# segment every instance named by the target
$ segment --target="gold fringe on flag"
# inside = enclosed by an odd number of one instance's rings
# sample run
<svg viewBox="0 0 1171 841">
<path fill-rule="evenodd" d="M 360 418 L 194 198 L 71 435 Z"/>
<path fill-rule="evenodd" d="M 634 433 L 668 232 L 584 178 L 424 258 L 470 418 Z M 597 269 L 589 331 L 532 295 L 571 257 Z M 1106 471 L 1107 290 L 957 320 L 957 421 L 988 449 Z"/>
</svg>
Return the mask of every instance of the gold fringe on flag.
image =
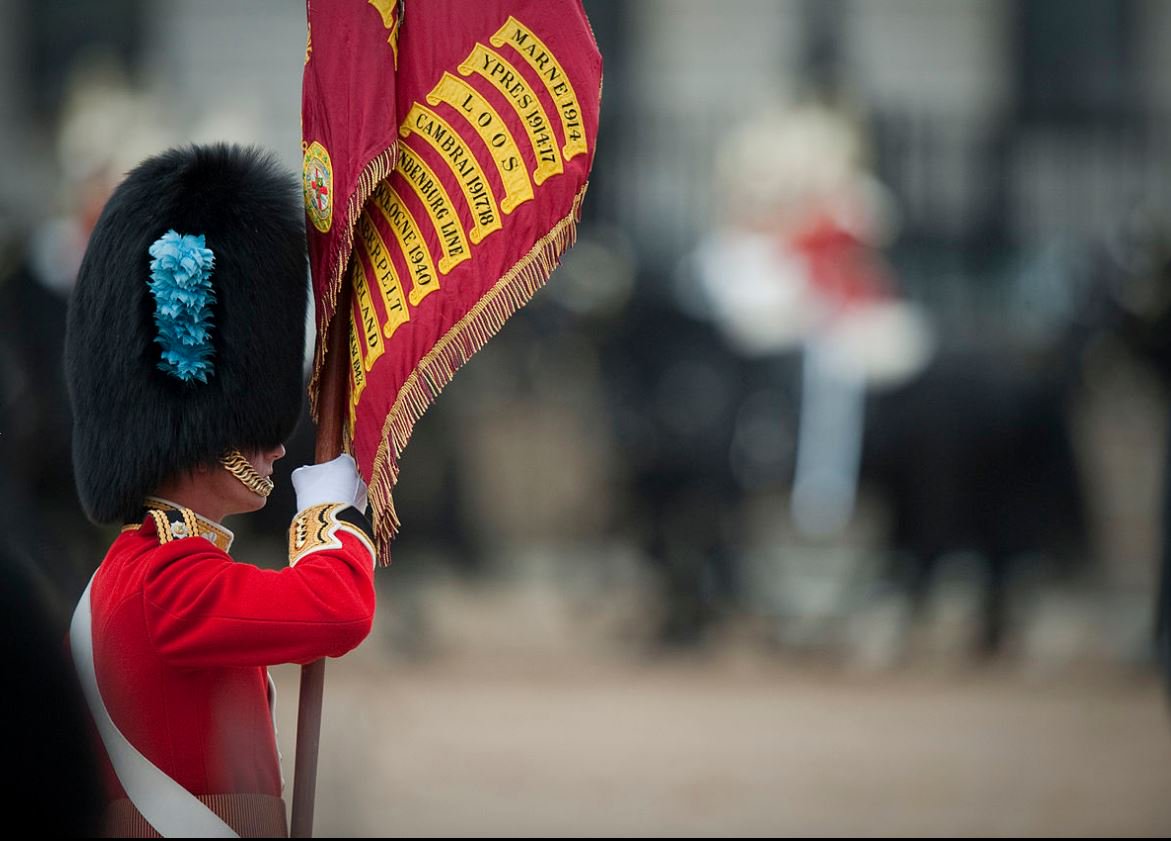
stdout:
<svg viewBox="0 0 1171 841">
<path fill-rule="evenodd" d="M 325 306 L 317 311 L 317 339 L 312 373 L 308 388 L 311 412 L 314 421 L 319 423 L 318 408 L 318 385 L 328 348 L 328 331 L 337 306 L 337 301 L 352 252 L 357 217 L 379 183 L 391 175 L 397 163 L 398 143 L 397 137 L 390 146 L 367 163 L 360 174 L 356 188 L 347 203 L 345 220 L 346 228 L 337 242 L 336 255 L 329 261 L 332 271 L 324 296 Z"/>
<path fill-rule="evenodd" d="M 574 242 L 587 182 L 575 196 L 571 212 L 535 243 L 531 250 L 489 289 L 465 316 L 451 328 L 421 360 L 404 382 L 385 421 L 369 484 L 369 497 L 373 507 L 373 525 L 380 561 L 384 566 L 390 564 L 390 545 L 400 526 L 392 496 L 399 474 L 398 462 L 417 422 L 460 367 L 464 364 L 497 333 L 511 316 L 522 307 L 543 287 L 564 253 Z"/>
</svg>

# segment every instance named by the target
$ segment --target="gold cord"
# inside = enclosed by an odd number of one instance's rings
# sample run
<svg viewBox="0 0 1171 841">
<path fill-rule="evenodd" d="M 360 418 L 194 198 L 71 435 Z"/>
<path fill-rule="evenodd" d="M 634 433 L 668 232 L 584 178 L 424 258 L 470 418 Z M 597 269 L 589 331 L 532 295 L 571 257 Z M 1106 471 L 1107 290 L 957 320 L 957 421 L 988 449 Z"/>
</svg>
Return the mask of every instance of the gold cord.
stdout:
<svg viewBox="0 0 1171 841">
<path fill-rule="evenodd" d="M 271 479 L 261 476 L 244 456 L 238 450 L 234 450 L 221 457 L 220 463 L 250 491 L 259 496 L 267 498 L 275 486 Z"/>
</svg>

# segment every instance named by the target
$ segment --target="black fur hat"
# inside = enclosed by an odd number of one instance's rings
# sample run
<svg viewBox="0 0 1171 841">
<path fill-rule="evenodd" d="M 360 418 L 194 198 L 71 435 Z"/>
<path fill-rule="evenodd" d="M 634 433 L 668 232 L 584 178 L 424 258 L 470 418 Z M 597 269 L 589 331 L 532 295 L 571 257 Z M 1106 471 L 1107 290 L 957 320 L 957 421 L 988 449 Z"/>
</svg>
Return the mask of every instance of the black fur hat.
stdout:
<svg viewBox="0 0 1171 841">
<path fill-rule="evenodd" d="M 255 148 L 215 145 L 177 148 L 142 162 L 114 191 L 94 228 L 70 302 L 64 358 L 74 418 L 73 461 L 80 498 L 89 517 L 100 524 L 134 519 L 145 496 L 182 470 L 216 462 L 227 450 L 269 448 L 289 438 L 301 410 L 308 280 L 303 205 L 299 182 L 268 154 Z M 164 324 L 163 307 L 151 279 L 158 277 L 151 247 L 166 235 L 175 243 L 176 236 L 211 250 L 210 290 L 202 310 L 204 340 L 198 374 L 184 376 L 164 360 L 160 334 L 177 329 L 190 338 L 193 329 Z"/>
</svg>

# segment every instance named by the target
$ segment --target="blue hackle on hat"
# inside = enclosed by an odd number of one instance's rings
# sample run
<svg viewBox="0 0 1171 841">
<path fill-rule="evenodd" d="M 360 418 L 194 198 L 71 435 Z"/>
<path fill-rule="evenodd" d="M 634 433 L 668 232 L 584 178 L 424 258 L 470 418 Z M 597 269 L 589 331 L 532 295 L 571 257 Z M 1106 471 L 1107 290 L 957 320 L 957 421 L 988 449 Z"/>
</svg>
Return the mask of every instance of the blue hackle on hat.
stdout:
<svg viewBox="0 0 1171 841">
<path fill-rule="evenodd" d="M 198 381 L 204 384 L 214 371 L 212 333 L 213 321 L 211 305 L 216 300 L 210 279 L 214 264 L 214 253 L 206 247 L 204 235 L 181 235 L 170 229 L 149 247 L 151 278 L 148 284 L 155 299 L 155 321 L 158 333 L 155 341 L 163 348 L 158 369 L 184 382 Z"/>
</svg>

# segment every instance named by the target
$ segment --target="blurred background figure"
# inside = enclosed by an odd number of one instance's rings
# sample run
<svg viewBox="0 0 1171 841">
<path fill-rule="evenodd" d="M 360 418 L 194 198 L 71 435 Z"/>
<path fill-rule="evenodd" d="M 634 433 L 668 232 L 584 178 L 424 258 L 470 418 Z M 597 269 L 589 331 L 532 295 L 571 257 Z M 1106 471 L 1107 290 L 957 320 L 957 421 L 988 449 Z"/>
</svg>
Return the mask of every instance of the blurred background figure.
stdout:
<svg viewBox="0 0 1171 841">
<path fill-rule="evenodd" d="M 127 169 L 146 156 L 167 147 L 166 107 L 131 87 L 115 55 L 99 51 L 81 56 L 66 77 L 51 150 L 56 175 L 45 186 L 47 197 L 44 219 L 21 218 L 12 205 L 4 208 L 7 223 L 0 237 L 0 290 L 8 303 L 0 312 L 0 422 L 4 433 L 0 438 L 3 527 L 7 549 L 24 558 L 52 559 L 34 568 L 50 579 L 57 594 L 69 593 L 86 580 L 101 552 L 100 537 L 87 528 L 72 483 L 70 416 L 64 382 L 62 355 L 66 304 L 92 228 L 108 196 Z"/>
<path fill-rule="evenodd" d="M 644 0 L 584 2 L 606 64 L 597 158 L 577 244 L 546 288 L 461 373 L 420 424 L 404 457 L 395 503 L 403 523 L 371 642 L 331 668 L 320 776 L 340 783 L 318 796 L 319 832 L 514 833 L 1167 833 L 1171 746 L 1153 639 L 1171 651 L 1171 538 L 1171 339 L 1171 6 L 1158 0 Z M 60 357 L 64 305 L 90 225 L 121 173 L 156 149 L 186 140 L 260 142 L 299 166 L 299 103 L 305 39 L 303 7 L 278 0 L 127 0 L 69 3 L 0 0 L 0 144 L 6 160 L 0 200 L 0 515 L 4 548 L 41 579 L 60 629 L 109 537 L 86 525 L 74 498 Z M 261 522 L 235 544 L 249 558 L 280 565 L 291 496 L 274 496 Z M 278 471 L 307 460 L 313 430 L 304 422 Z M 292 710 L 283 710 L 282 747 L 291 756 Z"/>
<path fill-rule="evenodd" d="M 1139 206 L 1121 228 L 1112 256 L 1103 269 L 1103 288 L 1097 291 L 1095 306 L 1097 318 L 1117 343 L 1116 354 L 1129 354 L 1151 369 L 1157 378 L 1164 404 L 1171 390 L 1171 230 L 1167 207 Z M 1171 682 L 1171 466 L 1170 462 L 1164 469 L 1160 513 L 1162 526 L 1156 623 L 1157 652 L 1167 679 Z M 1171 440 L 1170 436 L 1164 444 L 1166 457 L 1171 459 Z"/>
</svg>

